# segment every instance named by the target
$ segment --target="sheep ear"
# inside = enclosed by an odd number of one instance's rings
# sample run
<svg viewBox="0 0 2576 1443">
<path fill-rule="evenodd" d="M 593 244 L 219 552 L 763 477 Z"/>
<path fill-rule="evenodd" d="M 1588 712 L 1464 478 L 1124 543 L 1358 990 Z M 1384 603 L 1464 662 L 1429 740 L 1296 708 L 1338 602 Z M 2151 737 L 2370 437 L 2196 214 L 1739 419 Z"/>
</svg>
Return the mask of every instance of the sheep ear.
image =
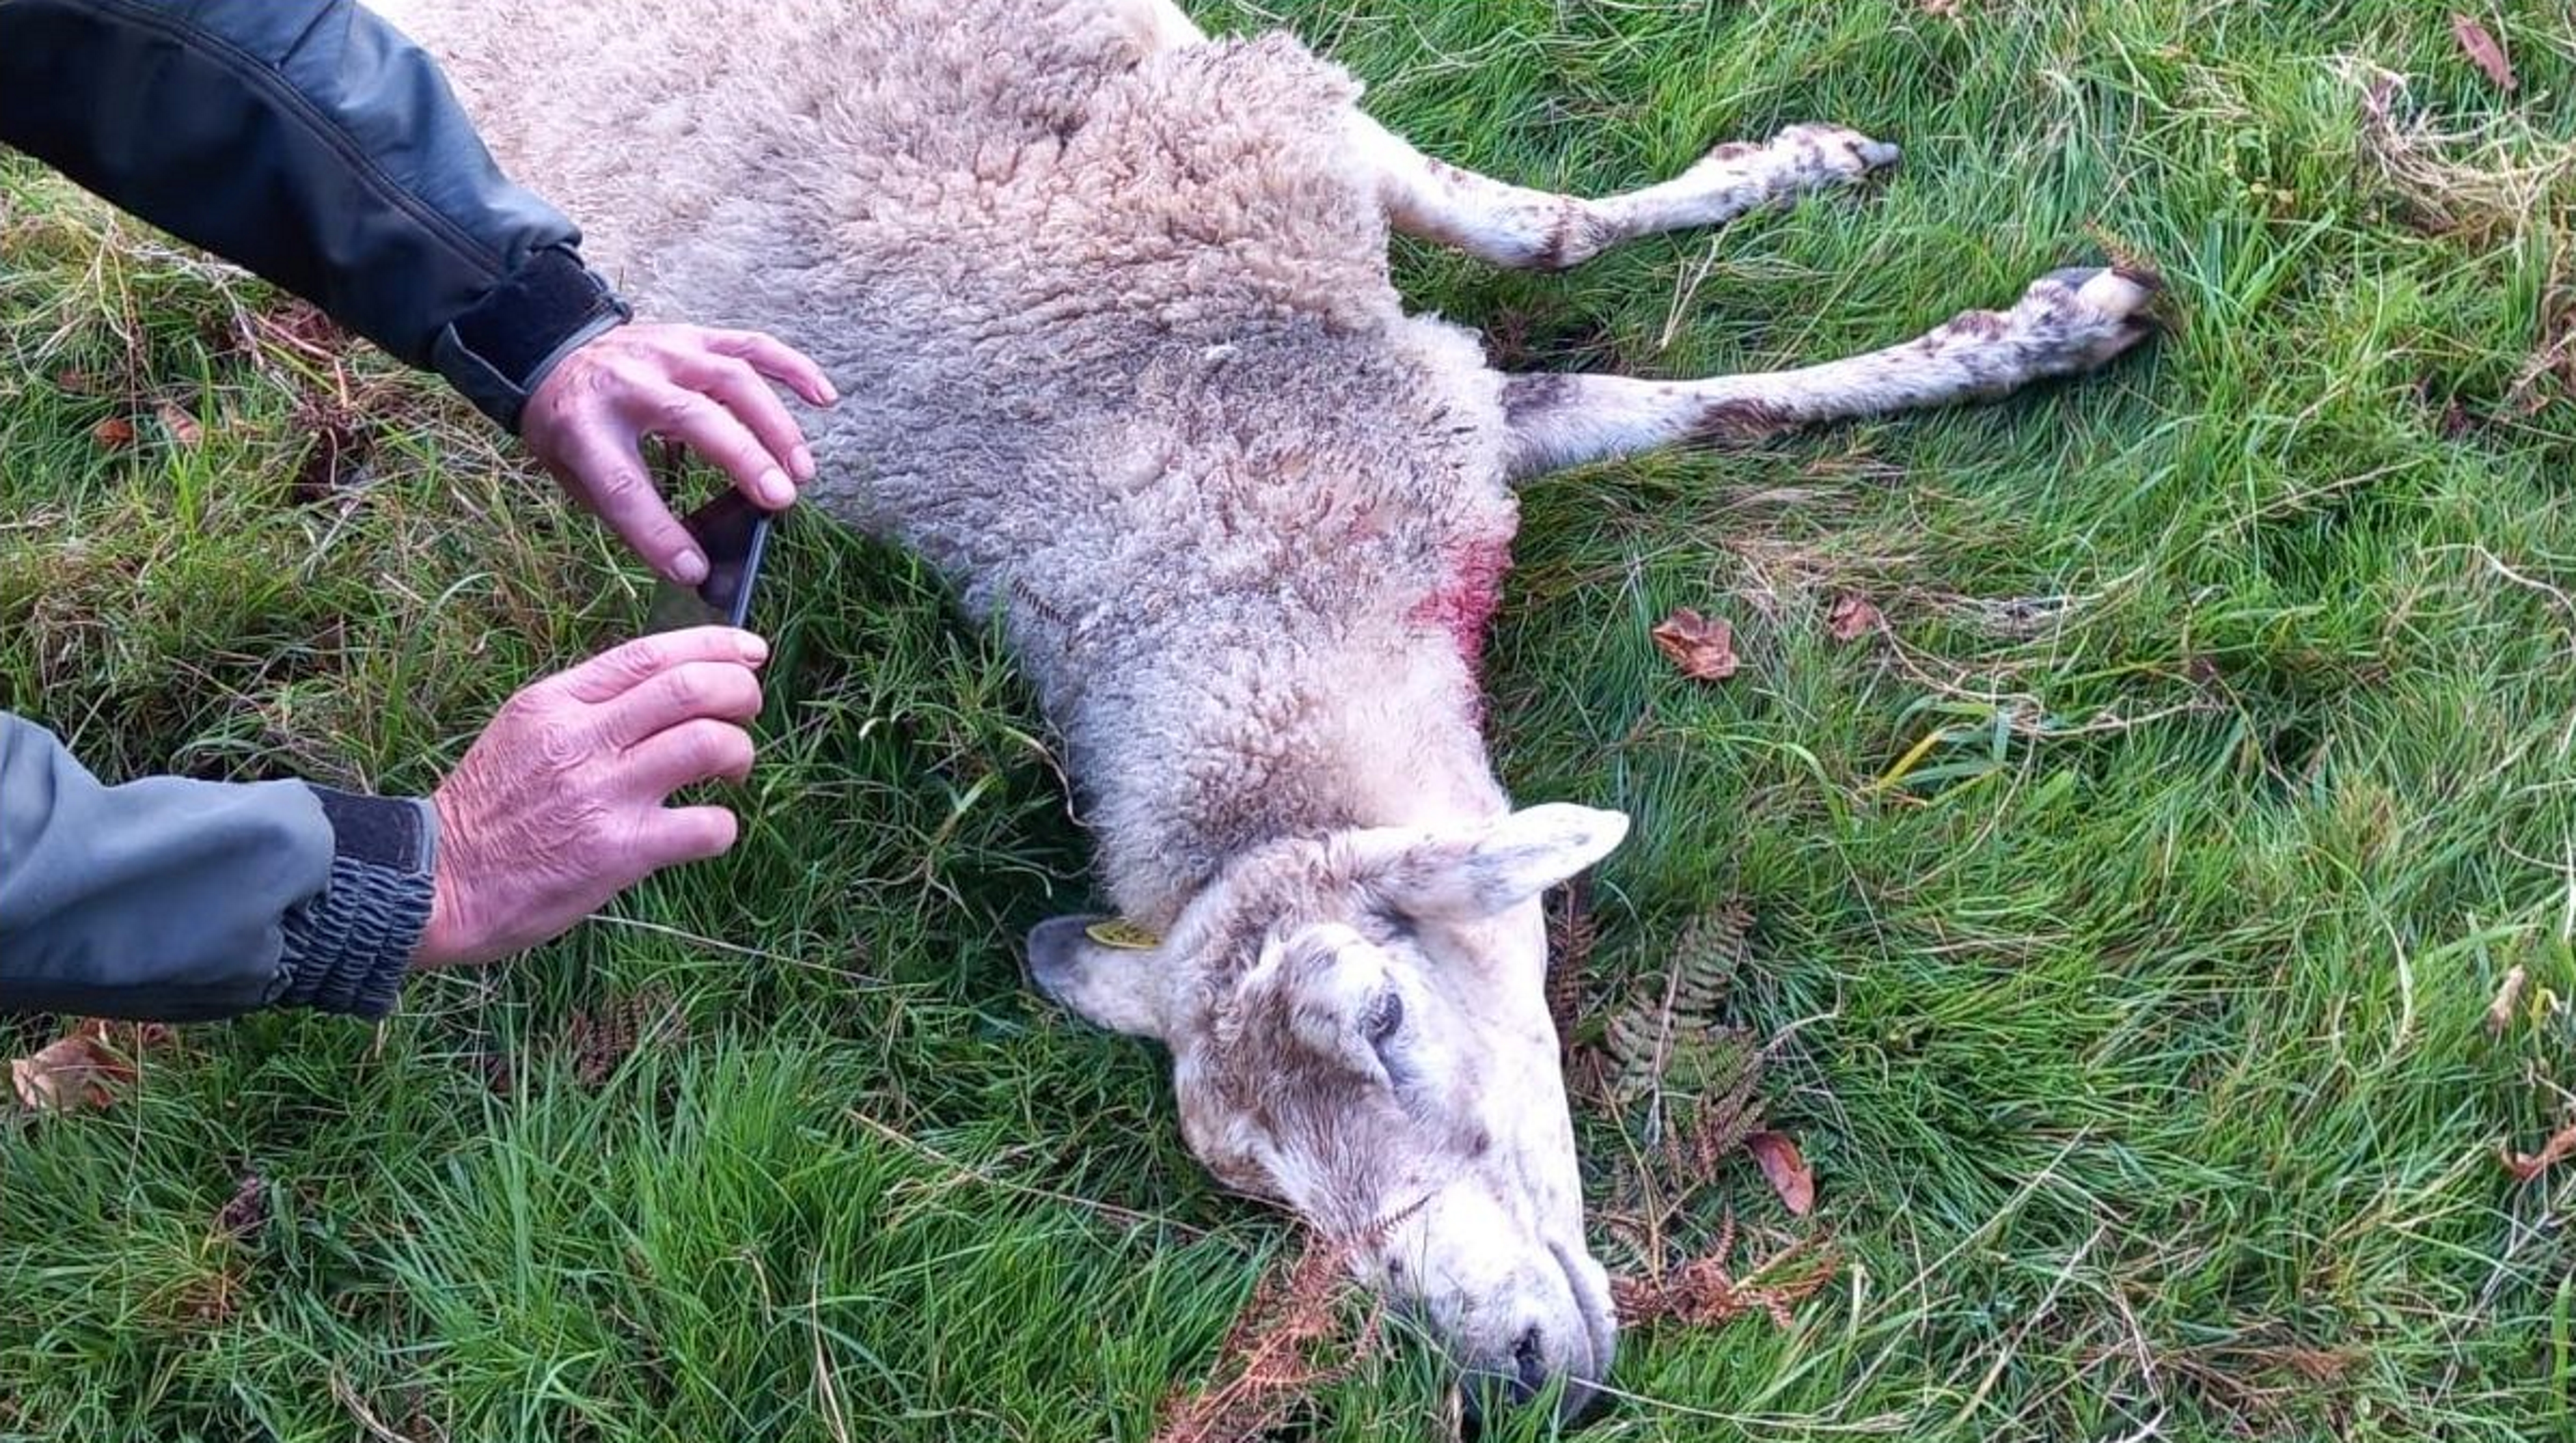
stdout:
<svg viewBox="0 0 2576 1443">
<path fill-rule="evenodd" d="M 1142 936 L 1125 924 L 1098 917 L 1064 916 L 1041 923 L 1027 937 L 1027 957 L 1030 976 L 1038 990 L 1063 1007 L 1099 1027 L 1130 1035 L 1162 1040 L 1169 979 L 1173 974 L 1159 939 Z"/>
<path fill-rule="evenodd" d="M 1358 1078 L 1392 1086 L 1386 1063 L 1378 1048 L 1383 1032 L 1372 1032 L 1372 1018 L 1401 1015 L 1402 999 L 1393 993 L 1387 955 L 1352 929 L 1337 923 L 1304 927 L 1283 940 L 1275 936 L 1265 939 L 1262 967 L 1287 967 L 1294 979 L 1290 1024 L 1296 1039 L 1317 1056 L 1335 1063 Z"/>
<path fill-rule="evenodd" d="M 1568 879 L 1611 852 L 1625 837 L 1631 823 L 1624 813 L 1566 804 L 1549 804 L 1522 809 L 1465 835 L 1432 837 L 1415 842 L 1393 860 L 1378 887 L 1394 908 L 1415 917 L 1472 920 L 1493 916 L 1539 896 L 1547 888 Z"/>
</svg>

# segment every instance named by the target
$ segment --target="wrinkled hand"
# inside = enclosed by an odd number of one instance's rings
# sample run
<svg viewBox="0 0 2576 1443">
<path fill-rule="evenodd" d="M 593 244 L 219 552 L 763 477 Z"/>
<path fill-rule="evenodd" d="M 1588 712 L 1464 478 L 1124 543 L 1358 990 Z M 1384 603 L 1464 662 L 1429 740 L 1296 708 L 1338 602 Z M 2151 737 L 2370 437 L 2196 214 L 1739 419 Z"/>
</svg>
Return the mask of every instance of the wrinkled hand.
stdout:
<svg viewBox="0 0 2576 1443">
<path fill-rule="evenodd" d="M 566 931 L 622 890 L 664 866 L 721 855 L 737 838 L 738 819 L 722 806 L 665 807 L 673 790 L 711 778 L 746 778 L 755 751 L 742 722 L 757 714 L 762 696 L 755 669 L 768 654 L 760 637 L 728 628 L 703 627 L 643 637 L 529 686 L 508 700 L 433 797 L 440 829 L 431 916 L 413 962 L 423 968 L 485 962 L 537 945 Z"/>
<path fill-rule="evenodd" d="M 566 355 L 540 383 L 521 416 L 522 438 L 577 501 L 594 512 L 659 573 L 693 586 L 705 577 L 707 562 L 656 490 L 641 455 L 641 439 L 652 434 L 683 443 L 720 468 L 750 497 L 772 511 L 792 503 L 796 484 L 812 479 L 815 467 L 798 425 L 767 383 L 778 381 L 812 406 L 830 405 L 838 396 L 816 363 L 784 343 L 761 333 L 635 322 L 603 333 Z"/>
</svg>

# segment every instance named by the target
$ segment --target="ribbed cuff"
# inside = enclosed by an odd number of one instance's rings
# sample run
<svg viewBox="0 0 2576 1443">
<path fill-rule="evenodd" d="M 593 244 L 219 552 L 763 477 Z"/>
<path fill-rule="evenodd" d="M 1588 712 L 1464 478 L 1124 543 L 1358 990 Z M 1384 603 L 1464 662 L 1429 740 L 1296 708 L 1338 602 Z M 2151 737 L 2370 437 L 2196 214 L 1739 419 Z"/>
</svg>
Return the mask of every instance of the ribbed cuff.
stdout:
<svg viewBox="0 0 2576 1443">
<path fill-rule="evenodd" d="M 535 254 L 438 335 L 432 347 L 431 363 L 458 391 L 511 434 L 518 434 L 526 401 L 554 366 L 576 346 L 630 319 L 632 311 L 569 247 L 551 247 Z"/>
<path fill-rule="evenodd" d="M 285 943 L 281 964 L 285 982 L 272 1003 L 378 1019 L 391 1011 L 431 914 L 436 843 L 436 813 L 426 800 L 365 797 L 312 786 L 335 832 L 335 852 L 325 890 L 290 909 L 282 921 Z"/>
</svg>

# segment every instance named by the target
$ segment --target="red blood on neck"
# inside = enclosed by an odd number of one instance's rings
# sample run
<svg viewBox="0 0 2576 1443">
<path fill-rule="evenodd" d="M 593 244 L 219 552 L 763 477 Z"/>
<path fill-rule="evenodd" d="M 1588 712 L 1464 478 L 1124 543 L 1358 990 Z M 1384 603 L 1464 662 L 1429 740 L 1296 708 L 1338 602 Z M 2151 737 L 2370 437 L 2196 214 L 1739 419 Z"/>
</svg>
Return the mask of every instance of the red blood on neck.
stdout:
<svg viewBox="0 0 2576 1443">
<path fill-rule="evenodd" d="M 1413 609 L 1408 618 L 1416 624 L 1444 629 L 1451 637 L 1471 677 L 1479 674 L 1481 653 L 1490 621 L 1499 601 L 1501 581 L 1510 564 L 1508 537 L 1468 541 L 1450 556 L 1447 577 Z"/>
</svg>

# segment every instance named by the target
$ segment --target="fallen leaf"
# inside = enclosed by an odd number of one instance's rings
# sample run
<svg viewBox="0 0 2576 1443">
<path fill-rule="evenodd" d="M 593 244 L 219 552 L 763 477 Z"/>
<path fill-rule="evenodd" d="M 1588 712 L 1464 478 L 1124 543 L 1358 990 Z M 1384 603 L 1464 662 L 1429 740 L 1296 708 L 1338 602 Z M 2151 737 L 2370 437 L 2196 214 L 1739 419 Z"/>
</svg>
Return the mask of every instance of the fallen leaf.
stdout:
<svg viewBox="0 0 2576 1443">
<path fill-rule="evenodd" d="M 108 1046 L 105 1023 L 88 1024 L 27 1057 L 11 1061 L 12 1086 L 21 1104 L 29 1109 L 67 1114 L 102 1107 L 113 1101 L 115 1086 L 130 1081 L 136 1075 L 132 1063 Z"/>
<path fill-rule="evenodd" d="M 91 433 L 93 441 L 102 448 L 113 450 L 126 448 L 132 444 L 135 438 L 135 429 L 131 421 L 120 417 L 112 417 L 101 421 L 93 427 Z"/>
<path fill-rule="evenodd" d="M 2451 17 L 2453 32 L 2462 49 L 2499 89 L 2510 93 L 2516 89 L 2517 81 L 2507 55 L 2499 43 L 2477 20 L 2465 14 L 2454 12 Z"/>
<path fill-rule="evenodd" d="M 193 415 L 172 401 L 162 400 L 156 405 L 156 415 L 162 427 L 176 445 L 185 448 L 193 448 L 202 441 L 202 426 Z"/>
<path fill-rule="evenodd" d="M 1745 1145 L 1785 1205 L 1794 1216 L 1805 1216 L 1812 1210 L 1814 1197 L 1813 1178 L 1796 1143 L 1786 1135 L 1775 1131 L 1759 1131 L 1746 1136 Z"/>
<path fill-rule="evenodd" d="M 1848 643 L 1878 629 L 1883 623 L 1882 615 L 1876 606 L 1865 597 L 1855 593 L 1846 593 L 1835 601 L 1828 615 L 1828 632 L 1836 642 Z"/>
<path fill-rule="evenodd" d="M 1925 14 L 1936 17 L 1956 21 L 1962 18 L 1962 0 L 1919 0 L 1919 7 Z"/>
<path fill-rule="evenodd" d="M 78 369 L 63 369 L 55 373 L 54 382 L 58 389 L 73 395 L 94 395 L 103 393 L 106 387 L 102 379 L 97 373 Z"/>
<path fill-rule="evenodd" d="M 2576 1123 L 2570 1123 L 2549 1138 L 2537 1154 L 2519 1154 L 2499 1146 L 2499 1161 L 2520 1182 L 2532 1182 L 2544 1171 L 2576 1153 Z"/>
<path fill-rule="evenodd" d="M 1704 681 L 1724 680 L 1737 672 L 1739 661 L 1733 649 L 1731 623 L 1722 618 L 1708 619 L 1690 607 L 1679 608 L 1650 633 L 1655 644 L 1685 676 Z"/>
<path fill-rule="evenodd" d="M 2510 1024 L 2527 982 L 2527 974 L 2524 967 L 2517 965 L 2510 969 L 2503 980 L 2485 1016 L 2485 1027 L 2490 1037 L 2501 1037 Z"/>
</svg>

